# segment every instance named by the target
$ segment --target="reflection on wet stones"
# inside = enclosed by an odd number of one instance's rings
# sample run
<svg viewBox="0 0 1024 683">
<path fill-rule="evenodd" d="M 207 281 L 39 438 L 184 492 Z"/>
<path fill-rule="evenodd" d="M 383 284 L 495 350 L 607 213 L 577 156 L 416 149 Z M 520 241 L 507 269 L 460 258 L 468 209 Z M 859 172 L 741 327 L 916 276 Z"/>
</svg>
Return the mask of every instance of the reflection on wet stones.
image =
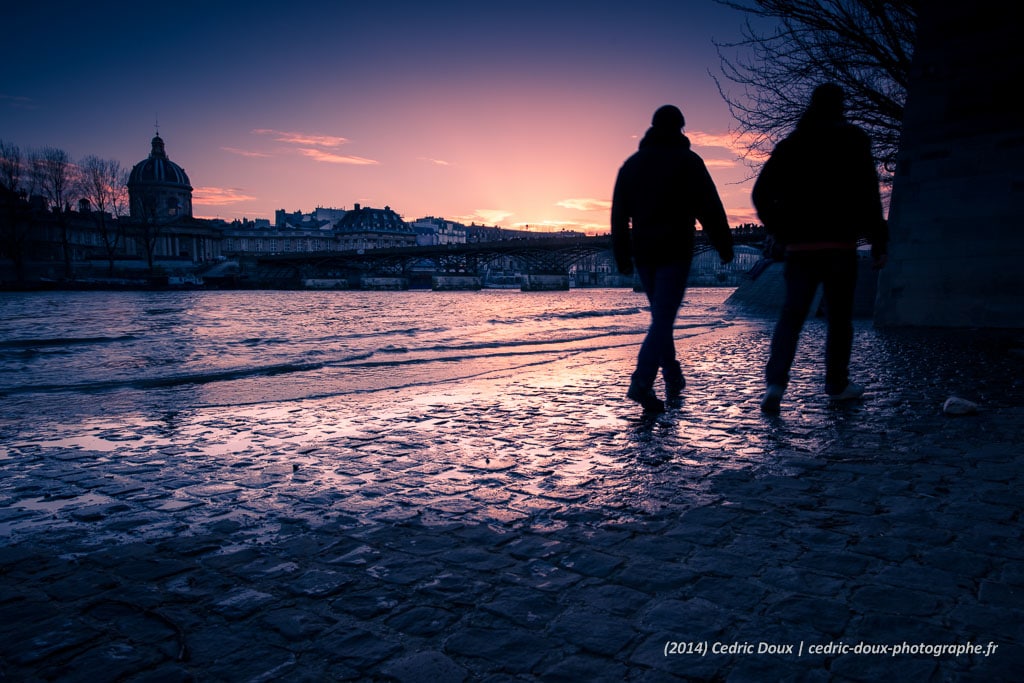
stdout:
<svg viewBox="0 0 1024 683">
<path fill-rule="evenodd" d="M 806 353 L 781 416 L 768 420 L 757 409 L 769 328 L 737 329 L 707 345 L 692 337 L 680 349 L 690 379 L 682 404 L 647 422 L 622 398 L 634 348 L 568 360 L 565 365 L 449 390 L 446 396 L 366 397 L 364 403 L 329 400 L 217 410 L 179 410 L 170 421 L 54 425 L 53 439 L 81 439 L 81 447 L 41 444 L 34 434 L 6 431 L 0 489 L 0 575 L 18 589 L 0 599 L 4 641 L 0 653 L 15 677 L 40 678 L 109 658 L 126 678 L 146 670 L 216 678 L 399 680 L 434 670 L 454 681 L 520 674 L 524 681 L 600 671 L 668 681 L 684 675 L 720 680 L 744 669 L 738 658 L 705 659 L 693 667 L 662 656 L 664 641 L 682 634 L 715 638 L 871 637 L 868 626 L 886 624 L 885 636 L 997 634 L 1011 653 L 1020 653 L 1022 608 L 1013 593 L 1021 575 L 1020 484 L 1021 389 L 1014 365 L 1001 356 L 985 363 L 963 357 L 972 346 L 943 342 L 939 364 L 930 340 L 858 328 L 854 365 L 871 392 L 862 405 L 833 411 L 821 395 L 817 353 L 824 336 L 819 321 L 809 321 Z M 956 419 L 940 414 L 943 399 L 966 388 L 986 409 L 977 415 Z M 928 661 L 930 673 L 951 678 L 996 662 Z M 99 596 L 137 596 L 142 609 L 88 608 Z M 795 676 L 784 660 L 745 670 L 753 678 Z M 109 625 L 132 627 L 145 637 L 131 642 Z M 188 662 L 175 659 L 180 637 L 191 649 Z M 915 617 L 894 627 L 900 609 Z M 44 538 L 48 550 L 23 551 Z M 169 626 L 146 609 L 174 617 Z"/>
</svg>

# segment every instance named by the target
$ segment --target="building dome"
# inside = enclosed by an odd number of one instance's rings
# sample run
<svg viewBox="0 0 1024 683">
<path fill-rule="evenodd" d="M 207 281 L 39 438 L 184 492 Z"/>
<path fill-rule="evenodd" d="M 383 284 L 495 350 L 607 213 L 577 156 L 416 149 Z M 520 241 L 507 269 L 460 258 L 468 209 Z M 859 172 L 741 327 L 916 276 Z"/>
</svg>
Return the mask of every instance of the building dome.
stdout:
<svg viewBox="0 0 1024 683">
<path fill-rule="evenodd" d="M 192 217 L 192 187 L 189 179 L 183 168 L 168 158 L 162 138 L 158 135 L 152 139 L 152 150 L 148 158 L 138 163 L 133 167 L 129 176 L 128 185 L 131 207 L 131 215 L 133 219 L 154 221 L 160 223 Z"/>
<path fill-rule="evenodd" d="M 152 150 L 149 157 L 135 165 L 130 173 L 129 184 L 150 183 L 156 183 L 182 186 L 191 191 L 190 181 L 183 168 L 169 159 L 166 154 L 164 142 L 158 135 L 152 139 Z"/>
</svg>

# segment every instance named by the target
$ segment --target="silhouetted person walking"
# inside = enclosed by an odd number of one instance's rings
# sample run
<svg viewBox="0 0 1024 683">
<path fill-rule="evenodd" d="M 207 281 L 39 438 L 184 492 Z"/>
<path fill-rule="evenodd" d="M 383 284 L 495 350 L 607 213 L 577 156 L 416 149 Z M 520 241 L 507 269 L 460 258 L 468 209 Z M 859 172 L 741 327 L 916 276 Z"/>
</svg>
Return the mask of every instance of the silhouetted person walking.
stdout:
<svg viewBox="0 0 1024 683">
<path fill-rule="evenodd" d="M 867 134 L 844 118 L 844 91 L 837 85 L 829 83 L 817 87 L 794 131 L 777 145 L 755 183 L 751 198 L 768 234 L 785 247 L 785 301 L 773 335 L 766 371 L 767 388 L 760 407 L 765 413 L 778 413 L 789 379 L 799 337 L 819 284 L 823 285 L 823 296 L 827 319 L 825 390 L 832 401 L 859 399 L 865 390 L 848 379 L 853 336 L 853 309 L 857 270 L 857 239 L 867 237 L 871 244 L 875 268 L 885 266 L 888 233 L 882 210 L 877 173 Z"/>
<path fill-rule="evenodd" d="M 651 320 L 647 334 L 641 346 L 627 396 L 641 405 L 645 412 L 661 412 L 665 407 L 652 388 L 661 367 L 667 398 L 676 400 L 686 385 L 675 351 L 673 333 L 675 319 L 683 300 L 693 254 L 696 220 L 700 224 L 725 264 L 733 259 L 732 238 L 723 206 L 713 181 L 702 159 L 690 149 L 690 141 L 683 134 L 684 117 L 677 107 L 667 104 L 657 110 L 637 152 L 627 159 L 619 170 L 614 189 L 611 222 L 613 249 L 619 272 L 628 276 L 636 270 L 650 304 Z"/>
</svg>

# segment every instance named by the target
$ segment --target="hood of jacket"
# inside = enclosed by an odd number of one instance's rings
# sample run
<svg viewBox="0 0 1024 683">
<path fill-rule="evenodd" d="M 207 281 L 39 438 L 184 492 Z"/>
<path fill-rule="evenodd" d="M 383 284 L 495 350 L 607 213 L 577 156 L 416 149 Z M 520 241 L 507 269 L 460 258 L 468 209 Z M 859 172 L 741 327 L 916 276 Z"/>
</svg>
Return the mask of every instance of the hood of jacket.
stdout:
<svg viewBox="0 0 1024 683">
<path fill-rule="evenodd" d="M 691 144 L 688 138 L 681 132 L 677 130 L 669 130 L 652 126 L 647 131 L 639 144 L 639 149 L 645 149 L 655 147 L 680 147 L 685 149 L 689 149 Z"/>
</svg>

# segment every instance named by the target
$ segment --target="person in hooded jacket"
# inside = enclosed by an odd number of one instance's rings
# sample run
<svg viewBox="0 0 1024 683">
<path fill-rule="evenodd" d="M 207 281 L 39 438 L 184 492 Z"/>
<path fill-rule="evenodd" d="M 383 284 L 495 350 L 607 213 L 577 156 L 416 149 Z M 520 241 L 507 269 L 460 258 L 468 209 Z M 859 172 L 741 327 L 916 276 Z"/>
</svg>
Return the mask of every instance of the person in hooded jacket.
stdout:
<svg viewBox="0 0 1024 683">
<path fill-rule="evenodd" d="M 675 105 L 664 105 L 657 110 L 637 152 L 625 161 L 618 172 L 614 188 L 611 215 L 611 231 L 613 250 L 619 272 L 628 276 L 637 273 L 650 304 L 650 326 L 640 348 L 627 395 L 649 413 L 663 412 L 665 403 L 654 393 L 653 386 L 661 368 L 667 399 L 677 399 L 685 387 L 685 379 L 676 356 L 673 334 L 674 323 L 683 300 L 694 249 L 696 220 L 725 264 L 733 260 L 733 243 L 724 208 L 714 183 L 702 159 L 690 149 L 690 141 L 682 132 L 685 117 Z"/>
<path fill-rule="evenodd" d="M 823 286 L 823 298 L 827 319 L 825 359 L 825 391 L 832 401 L 860 399 L 865 389 L 848 378 L 853 336 L 853 311 L 858 265 L 858 239 L 868 239 L 875 269 L 885 266 L 889 230 L 883 215 L 877 172 L 868 135 L 845 118 L 843 88 L 830 82 L 817 87 L 793 132 L 778 144 L 760 172 L 752 191 L 753 204 L 769 236 L 776 241 L 784 255 L 785 301 L 774 331 L 765 372 L 767 388 L 760 406 L 765 413 L 778 413 L 788 383 L 799 337 L 819 284 Z"/>
</svg>

